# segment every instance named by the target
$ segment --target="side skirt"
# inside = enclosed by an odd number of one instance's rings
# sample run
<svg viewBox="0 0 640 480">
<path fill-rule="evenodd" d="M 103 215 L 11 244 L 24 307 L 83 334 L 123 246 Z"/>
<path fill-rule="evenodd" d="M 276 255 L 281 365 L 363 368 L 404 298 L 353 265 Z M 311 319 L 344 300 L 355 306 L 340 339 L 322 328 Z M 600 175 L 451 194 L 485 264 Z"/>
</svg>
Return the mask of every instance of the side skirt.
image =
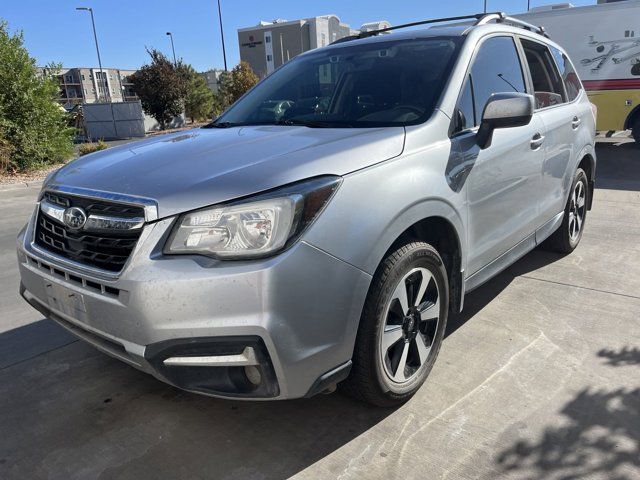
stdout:
<svg viewBox="0 0 640 480">
<path fill-rule="evenodd" d="M 564 212 L 560 212 L 533 233 L 528 236 L 505 253 L 470 276 L 465 280 L 464 289 L 465 293 L 469 292 L 478 287 L 498 274 L 509 266 L 514 263 L 541 243 L 559 228 L 562 223 Z"/>
</svg>

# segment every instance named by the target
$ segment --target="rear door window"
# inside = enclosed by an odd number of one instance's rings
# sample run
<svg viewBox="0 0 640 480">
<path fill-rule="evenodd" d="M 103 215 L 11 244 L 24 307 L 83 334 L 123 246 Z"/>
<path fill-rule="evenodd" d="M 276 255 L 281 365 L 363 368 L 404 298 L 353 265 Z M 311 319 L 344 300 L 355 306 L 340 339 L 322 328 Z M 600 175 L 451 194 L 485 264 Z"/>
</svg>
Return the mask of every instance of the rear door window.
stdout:
<svg viewBox="0 0 640 480">
<path fill-rule="evenodd" d="M 582 85 L 570 60 L 567 56 L 558 49 L 552 46 L 551 45 L 550 49 L 558 67 L 560 75 L 564 83 L 568 101 L 572 101 L 576 99 L 582 89 Z"/>
<path fill-rule="evenodd" d="M 549 50 L 545 45 L 528 40 L 522 39 L 522 43 L 531 76 L 537 108 L 540 109 L 561 104 L 567 101 L 562 80 L 555 63 Z"/>
</svg>

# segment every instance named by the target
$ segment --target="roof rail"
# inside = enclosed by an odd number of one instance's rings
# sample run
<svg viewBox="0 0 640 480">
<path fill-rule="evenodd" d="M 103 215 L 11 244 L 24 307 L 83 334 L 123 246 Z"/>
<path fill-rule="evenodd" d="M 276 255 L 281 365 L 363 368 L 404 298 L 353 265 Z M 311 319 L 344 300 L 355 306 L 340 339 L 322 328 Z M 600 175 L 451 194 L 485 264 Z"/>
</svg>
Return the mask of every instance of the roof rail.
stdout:
<svg viewBox="0 0 640 480">
<path fill-rule="evenodd" d="M 378 35 L 387 32 L 399 29 L 436 23 L 475 19 L 474 26 L 484 25 L 492 21 L 496 21 L 496 23 L 510 23 L 540 34 L 549 37 L 543 27 L 533 25 L 518 19 L 508 16 L 503 12 L 491 12 L 460 16 L 439 18 L 426 20 L 393 26 L 381 29 L 366 32 L 362 32 L 356 35 L 347 36 L 332 42 L 331 45 Z"/>
<path fill-rule="evenodd" d="M 364 32 L 359 33 L 359 34 L 341 38 L 331 43 L 336 44 L 358 39 L 360 39 L 378 35 L 379 34 L 399 29 L 435 23 L 474 19 L 477 21 L 481 19 L 486 14 L 472 14 L 474 15 L 469 15 L 450 17 L 446 17 L 426 20 L 393 26 L 381 29 Z"/>
<path fill-rule="evenodd" d="M 475 26 L 484 25 L 494 20 L 498 23 L 509 23 L 539 34 L 549 38 L 549 36 L 543 26 L 537 26 L 513 17 L 508 16 L 503 12 L 497 12 L 484 15 L 474 24 Z"/>
</svg>

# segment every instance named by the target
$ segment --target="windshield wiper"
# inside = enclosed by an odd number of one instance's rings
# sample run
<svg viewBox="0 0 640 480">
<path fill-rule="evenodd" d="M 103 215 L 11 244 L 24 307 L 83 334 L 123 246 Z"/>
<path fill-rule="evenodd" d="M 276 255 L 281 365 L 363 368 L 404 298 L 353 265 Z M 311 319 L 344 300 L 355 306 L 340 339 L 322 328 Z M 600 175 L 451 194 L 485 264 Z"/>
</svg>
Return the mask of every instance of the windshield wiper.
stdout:
<svg viewBox="0 0 640 480">
<path fill-rule="evenodd" d="M 352 125 L 335 122 L 324 121 L 314 120 L 307 120 L 301 119 L 292 118 L 288 119 L 282 119 L 275 122 L 275 124 L 280 125 L 301 126 L 305 126 L 311 128 L 331 128 L 342 127 L 346 126 L 350 127 Z"/>
<path fill-rule="evenodd" d="M 227 128 L 239 125 L 231 122 L 212 122 L 208 124 L 203 126 L 202 128 Z"/>
</svg>

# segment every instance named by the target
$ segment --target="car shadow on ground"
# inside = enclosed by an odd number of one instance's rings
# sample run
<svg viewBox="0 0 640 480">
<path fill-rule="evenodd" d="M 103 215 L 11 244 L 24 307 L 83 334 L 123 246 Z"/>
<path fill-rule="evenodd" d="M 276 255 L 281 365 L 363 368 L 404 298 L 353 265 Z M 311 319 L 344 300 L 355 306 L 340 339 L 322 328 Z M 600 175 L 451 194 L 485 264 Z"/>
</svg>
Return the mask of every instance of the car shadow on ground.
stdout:
<svg viewBox="0 0 640 480">
<path fill-rule="evenodd" d="M 615 190 L 640 191 L 640 147 L 634 142 L 623 142 L 619 143 L 598 143 L 596 149 L 596 154 L 606 158 L 607 162 L 599 161 L 596 167 L 596 188 L 610 189 Z"/>
<path fill-rule="evenodd" d="M 503 473 L 525 478 L 564 479 L 593 478 L 606 478 L 612 480 L 630 480 L 637 477 L 640 467 L 640 388 L 621 388 L 611 389 L 587 387 L 579 391 L 559 412 L 563 421 L 544 428 L 538 441 L 520 440 L 497 454 L 494 459 L 499 470 Z M 640 349 L 628 347 L 616 349 L 603 349 L 596 354 L 606 360 L 603 364 L 616 368 L 640 365 Z M 637 369 L 629 369 L 629 375 L 637 374 Z"/>
<path fill-rule="evenodd" d="M 471 319 L 501 293 L 516 278 L 527 274 L 562 259 L 564 255 L 537 248 L 506 269 L 498 275 L 476 289 L 466 295 L 464 301 L 464 307 L 462 313 L 450 315 L 445 333 L 445 338 L 453 333 Z"/>
</svg>

